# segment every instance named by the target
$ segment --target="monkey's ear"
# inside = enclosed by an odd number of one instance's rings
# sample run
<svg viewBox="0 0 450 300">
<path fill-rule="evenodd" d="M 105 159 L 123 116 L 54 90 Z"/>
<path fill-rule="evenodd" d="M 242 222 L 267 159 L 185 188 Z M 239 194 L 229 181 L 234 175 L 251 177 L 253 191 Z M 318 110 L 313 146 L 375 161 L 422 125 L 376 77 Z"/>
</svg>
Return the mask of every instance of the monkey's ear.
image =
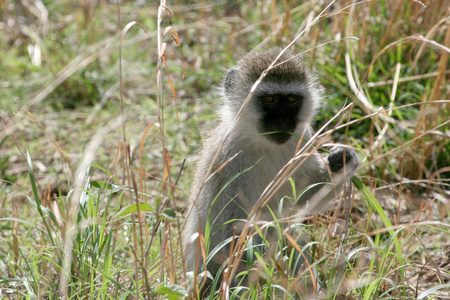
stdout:
<svg viewBox="0 0 450 300">
<path fill-rule="evenodd" d="M 239 70 L 236 68 L 231 68 L 228 72 L 224 82 L 224 87 L 225 95 L 229 95 L 234 88 L 237 78 L 239 74 Z"/>
</svg>

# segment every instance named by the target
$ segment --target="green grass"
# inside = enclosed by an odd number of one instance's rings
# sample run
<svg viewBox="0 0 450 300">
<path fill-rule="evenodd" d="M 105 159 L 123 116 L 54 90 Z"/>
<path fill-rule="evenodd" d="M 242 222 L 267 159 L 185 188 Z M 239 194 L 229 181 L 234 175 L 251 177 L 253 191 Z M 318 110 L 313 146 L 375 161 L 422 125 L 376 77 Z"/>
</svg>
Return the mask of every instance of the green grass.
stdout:
<svg viewBox="0 0 450 300">
<path fill-rule="evenodd" d="M 358 149 L 362 162 L 351 198 L 341 198 L 329 213 L 307 217 L 296 233 L 308 236 L 307 243 L 297 245 L 279 222 L 271 225 L 283 239 L 273 252 L 263 255 L 254 251 L 256 281 L 250 288 L 241 287 L 242 297 L 250 299 L 289 299 L 294 293 L 306 300 L 313 284 L 321 285 L 319 299 L 449 299 L 449 261 L 450 211 L 448 203 L 450 190 L 449 91 L 448 77 L 450 34 L 447 1 L 376 1 L 356 3 L 344 0 L 335 1 L 321 20 L 299 37 L 299 32 L 330 3 L 288 1 L 169 2 L 170 11 L 164 10 L 158 32 L 158 5 L 127 1 L 120 4 L 120 20 L 116 5 L 105 1 L 95 2 L 43 1 L 41 7 L 19 1 L 1 3 L 0 50 L 0 118 L 0 299 L 92 299 L 180 299 L 195 295 L 193 279 L 184 270 L 179 232 L 203 133 L 216 126 L 214 114 L 219 100 L 218 90 L 225 72 L 242 55 L 265 42 L 265 47 L 284 46 L 298 36 L 294 51 L 307 51 L 304 56 L 317 70 L 327 94 L 314 127 L 319 130 L 346 104 L 354 103 L 338 129 L 340 115 L 324 129 L 333 131 L 326 141 L 350 144 Z M 311 266 L 297 274 L 287 272 L 297 263 L 293 248 L 310 251 L 312 257 Z M 130 27 L 120 44 L 121 31 L 134 20 L 146 28 L 147 33 L 139 26 Z M 158 47 L 165 43 L 165 63 L 158 59 Z M 317 283 L 311 282 L 310 269 L 317 273 Z M 158 42 L 158 37 L 167 29 L 166 35 Z"/>
</svg>

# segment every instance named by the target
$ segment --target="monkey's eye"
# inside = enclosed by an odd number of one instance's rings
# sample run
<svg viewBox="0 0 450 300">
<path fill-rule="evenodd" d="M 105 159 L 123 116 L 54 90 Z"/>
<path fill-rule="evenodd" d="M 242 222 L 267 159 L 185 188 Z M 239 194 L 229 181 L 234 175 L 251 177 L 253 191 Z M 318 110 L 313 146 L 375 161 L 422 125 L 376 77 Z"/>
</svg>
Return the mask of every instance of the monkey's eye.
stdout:
<svg viewBox="0 0 450 300">
<path fill-rule="evenodd" d="M 264 98 L 263 96 L 263 101 L 267 104 L 274 104 L 275 102 L 275 98 L 272 96 L 265 96 Z"/>
<path fill-rule="evenodd" d="M 291 96 L 290 95 L 287 99 L 287 102 L 290 104 L 295 104 L 297 101 L 297 97 Z"/>
</svg>

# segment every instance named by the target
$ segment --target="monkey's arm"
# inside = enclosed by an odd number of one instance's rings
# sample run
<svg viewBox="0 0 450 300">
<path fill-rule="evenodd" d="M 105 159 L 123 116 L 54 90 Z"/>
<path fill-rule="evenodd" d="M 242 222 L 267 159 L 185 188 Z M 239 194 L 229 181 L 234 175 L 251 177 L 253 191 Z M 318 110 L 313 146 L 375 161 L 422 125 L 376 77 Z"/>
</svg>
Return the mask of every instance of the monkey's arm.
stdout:
<svg viewBox="0 0 450 300">
<path fill-rule="evenodd" d="M 324 158 L 320 157 L 318 153 L 312 157 L 309 166 L 311 169 L 311 164 L 315 164 L 315 171 L 309 174 L 310 180 L 309 185 L 300 187 L 306 190 L 298 202 L 301 206 L 306 204 L 307 210 L 306 214 L 323 212 L 342 189 L 345 183 L 349 181 L 356 171 L 359 165 L 359 159 L 356 153 L 353 149 L 341 147 L 333 147 L 329 155 Z"/>
</svg>

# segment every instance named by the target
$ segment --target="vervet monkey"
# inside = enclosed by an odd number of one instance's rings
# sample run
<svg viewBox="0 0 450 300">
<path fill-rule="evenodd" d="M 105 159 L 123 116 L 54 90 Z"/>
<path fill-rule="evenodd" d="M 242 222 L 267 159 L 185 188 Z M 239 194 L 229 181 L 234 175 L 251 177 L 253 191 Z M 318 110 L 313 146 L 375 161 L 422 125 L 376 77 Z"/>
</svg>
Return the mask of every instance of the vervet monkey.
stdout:
<svg viewBox="0 0 450 300">
<path fill-rule="evenodd" d="M 219 124 L 209 134 L 204 144 L 191 190 L 189 208 L 183 228 L 183 239 L 187 270 L 201 269 L 203 261 L 197 240 L 200 235 L 204 235 L 208 217 L 210 226 L 210 235 L 209 248 L 210 252 L 220 243 L 232 237 L 234 233 L 239 234 L 245 220 L 265 189 L 283 167 L 295 156 L 297 151 L 312 137 L 313 131 L 310 125 L 320 106 L 323 90 L 312 71 L 302 60 L 288 50 L 283 54 L 257 87 L 234 127 L 233 122 L 256 81 L 278 56 L 281 50 L 277 48 L 261 52 L 252 52 L 241 59 L 236 66 L 230 69 L 224 82 L 223 91 L 223 101 L 219 115 Z M 346 179 L 352 176 L 358 167 L 359 160 L 354 150 L 337 147 L 326 158 L 315 152 L 305 155 L 299 168 L 292 177 L 298 194 L 313 184 L 335 182 L 334 191 L 324 192 L 319 205 L 319 211 L 325 209 L 326 204 L 330 203 L 345 180 L 336 180 L 335 175 L 345 172 Z M 280 199 L 287 196 L 293 198 L 292 185 L 284 184 L 266 206 L 259 220 L 274 221 L 267 207 L 277 212 Z M 284 201 L 283 214 L 293 214 L 317 193 L 320 187 L 316 187 L 303 194 L 296 204 L 291 205 Z M 230 253 L 227 245 L 220 249 L 207 266 L 207 270 L 215 275 Z"/>
</svg>

